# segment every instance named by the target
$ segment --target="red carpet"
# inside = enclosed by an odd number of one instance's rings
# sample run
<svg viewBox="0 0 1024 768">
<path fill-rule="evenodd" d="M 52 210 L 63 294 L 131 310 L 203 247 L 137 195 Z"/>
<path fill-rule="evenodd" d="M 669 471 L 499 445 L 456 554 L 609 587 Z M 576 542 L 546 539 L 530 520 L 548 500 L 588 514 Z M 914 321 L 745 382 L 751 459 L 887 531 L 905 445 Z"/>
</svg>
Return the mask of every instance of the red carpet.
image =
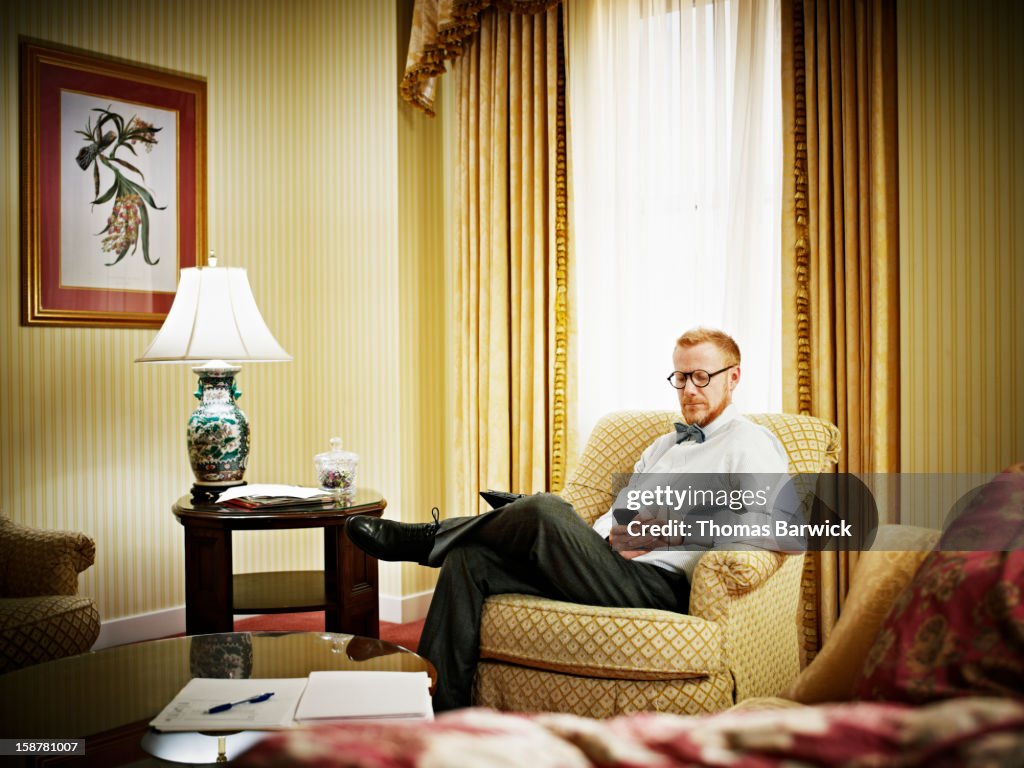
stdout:
<svg viewBox="0 0 1024 768">
<path fill-rule="evenodd" d="M 324 614 L 322 611 L 284 614 L 265 614 L 235 621 L 235 631 L 322 631 L 324 627 Z M 380 622 L 380 639 L 398 645 L 415 652 L 417 648 L 424 621 L 424 619 L 403 624 Z"/>
</svg>

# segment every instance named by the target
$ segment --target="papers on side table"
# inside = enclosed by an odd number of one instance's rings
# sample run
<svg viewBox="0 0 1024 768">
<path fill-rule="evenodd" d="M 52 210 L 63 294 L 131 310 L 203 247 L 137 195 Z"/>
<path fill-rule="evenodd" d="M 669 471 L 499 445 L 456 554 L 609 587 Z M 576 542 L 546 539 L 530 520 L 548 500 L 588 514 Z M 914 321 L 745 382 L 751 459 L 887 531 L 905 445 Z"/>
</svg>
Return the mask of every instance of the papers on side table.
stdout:
<svg viewBox="0 0 1024 768">
<path fill-rule="evenodd" d="M 433 713 L 429 691 L 430 679 L 426 672 L 354 671 L 313 671 L 308 678 L 264 679 L 227 679 L 193 678 L 149 725 L 160 731 L 203 731 L 270 730 L 287 728 L 299 723 L 378 719 L 433 719 Z M 240 702 L 272 692 L 273 696 L 257 703 L 239 703 L 227 710 L 210 714 L 208 710 L 223 704 Z"/>
<path fill-rule="evenodd" d="M 282 484 L 252 484 L 232 487 L 222 492 L 217 499 L 217 504 L 229 504 L 250 509 L 268 507 L 299 506 L 317 503 L 333 502 L 334 497 L 318 488 L 306 487 Z"/>
</svg>

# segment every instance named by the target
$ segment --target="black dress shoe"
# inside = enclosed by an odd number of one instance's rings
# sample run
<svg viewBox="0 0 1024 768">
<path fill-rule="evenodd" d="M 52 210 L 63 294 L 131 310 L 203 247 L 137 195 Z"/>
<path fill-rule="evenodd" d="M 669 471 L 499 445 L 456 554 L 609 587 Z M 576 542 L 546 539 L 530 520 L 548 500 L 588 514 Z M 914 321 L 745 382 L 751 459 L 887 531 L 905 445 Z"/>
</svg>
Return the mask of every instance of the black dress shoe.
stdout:
<svg viewBox="0 0 1024 768">
<path fill-rule="evenodd" d="M 434 538 L 440 526 L 438 509 L 434 508 L 432 512 L 433 522 L 418 524 L 403 523 L 364 515 L 357 515 L 349 518 L 346 529 L 350 540 L 366 553 L 380 560 L 416 562 L 425 566 L 434 543 Z"/>
</svg>

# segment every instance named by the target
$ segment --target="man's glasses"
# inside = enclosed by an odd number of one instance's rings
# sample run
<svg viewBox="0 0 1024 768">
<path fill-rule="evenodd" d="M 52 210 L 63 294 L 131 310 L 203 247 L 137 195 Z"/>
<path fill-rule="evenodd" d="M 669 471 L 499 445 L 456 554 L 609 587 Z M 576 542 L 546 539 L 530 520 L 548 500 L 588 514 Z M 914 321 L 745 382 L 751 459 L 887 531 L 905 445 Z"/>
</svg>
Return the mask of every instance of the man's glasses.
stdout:
<svg viewBox="0 0 1024 768">
<path fill-rule="evenodd" d="M 696 387 L 701 388 L 707 387 L 713 377 L 735 366 L 730 365 L 711 373 L 701 369 L 688 372 L 675 371 L 667 377 L 667 381 L 675 388 L 681 390 L 685 388 L 687 379 L 690 379 Z"/>
</svg>

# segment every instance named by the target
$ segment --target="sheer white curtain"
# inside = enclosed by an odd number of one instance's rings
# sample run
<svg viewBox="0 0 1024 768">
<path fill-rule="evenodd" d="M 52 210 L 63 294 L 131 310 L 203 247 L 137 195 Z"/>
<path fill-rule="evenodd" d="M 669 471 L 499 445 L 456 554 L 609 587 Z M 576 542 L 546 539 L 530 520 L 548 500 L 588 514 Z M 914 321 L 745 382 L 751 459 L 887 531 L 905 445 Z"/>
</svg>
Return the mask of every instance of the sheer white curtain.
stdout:
<svg viewBox="0 0 1024 768">
<path fill-rule="evenodd" d="M 781 409 L 780 276 L 781 165 L 780 23 L 777 0 L 567 0 L 568 89 L 571 148 L 573 249 L 578 282 L 579 434 L 585 437 L 601 414 L 620 408 L 674 408 L 677 396 L 667 382 L 675 337 L 697 324 L 725 329 L 737 339 L 743 354 L 742 379 L 735 398 L 742 411 L 776 411 Z"/>
</svg>

